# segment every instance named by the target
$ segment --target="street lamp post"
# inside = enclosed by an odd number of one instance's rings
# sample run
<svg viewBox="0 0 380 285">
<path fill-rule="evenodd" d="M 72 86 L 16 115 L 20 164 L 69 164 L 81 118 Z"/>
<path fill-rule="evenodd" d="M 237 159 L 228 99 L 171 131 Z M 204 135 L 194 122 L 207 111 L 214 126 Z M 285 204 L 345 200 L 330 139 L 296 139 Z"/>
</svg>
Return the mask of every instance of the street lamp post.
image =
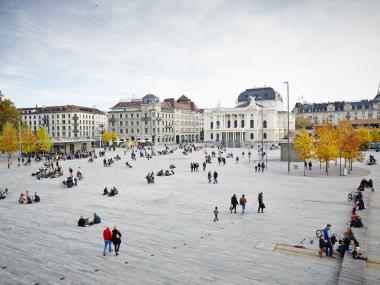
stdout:
<svg viewBox="0 0 380 285">
<path fill-rule="evenodd" d="M 283 83 L 287 85 L 287 137 L 288 161 L 288 174 L 290 174 L 290 136 L 289 132 L 290 126 L 290 121 L 289 104 L 289 82 L 285 82 Z"/>
</svg>

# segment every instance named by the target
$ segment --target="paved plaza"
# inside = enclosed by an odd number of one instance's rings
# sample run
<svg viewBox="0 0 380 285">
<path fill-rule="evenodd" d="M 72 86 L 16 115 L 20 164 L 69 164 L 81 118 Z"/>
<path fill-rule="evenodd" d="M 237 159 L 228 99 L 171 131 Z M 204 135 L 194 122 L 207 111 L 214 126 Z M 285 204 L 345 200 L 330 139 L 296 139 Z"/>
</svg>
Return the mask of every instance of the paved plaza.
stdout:
<svg viewBox="0 0 380 285">
<path fill-rule="evenodd" d="M 219 165 L 215 157 L 204 173 L 201 165 L 204 160 L 204 150 L 209 152 L 218 150 L 208 148 L 183 156 L 181 149 L 170 155 L 152 157 L 151 161 L 138 156 L 136 161 L 130 160 L 130 151 L 125 157 L 122 149 L 106 152 L 106 159 L 118 154 L 123 158 L 105 169 L 101 157 L 90 163 L 86 159 L 61 161 L 65 175 L 59 178 L 38 180 L 30 175 L 43 163 L 34 163 L 30 166 L 17 168 L 15 160 L 11 170 L 6 169 L 5 159 L 1 158 L 0 173 L 0 188 L 7 188 L 12 192 L 9 198 L 0 201 L 0 284 L 7 284 L 336 284 L 342 262 L 341 258 L 320 258 L 315 254 L 319 246 L 314 231 L 332 223 L 332 232 L 341 235 L 346 230 L 352 206 L 346 199 L 348 192 L 356 189 L 362 177 L 371 177 L 378 189 L 379 166 L 367 166 L 363 163 L 356 163 L 353 175 L 349 177 L 315 175 L 319 171 L 319 165 L 314 165 L 314 175 L 303 177 L 302 163 L 288 176 L 286 162 L 278 161 L 279 151 L 268 151 L 268 171 L 256 174 L 253 167 L 254 155 L 249 163 L 246 149 L 227 149 L 241 158 L 237 165 L 234 158 L 227 158 L 227 165 Z M 377 225 L 375 230 L 369 227 L 368 256 L 372 261 L 367 264 L 366 284 L 379 284 L 380 247 L 378 242 L 380 235 L 379 228 L 380 200 L 376 192 L 371 194 L 369 221 Z M 103 256 L 103 233 L 104 227 L 118 225 L 123 237 L 119 256 L 112 255 Z M 70 189 L 64 188 L 62 182 L 67 175 L 69 167 L 82 169 L 85 179 L 78 182 L 78 186 Z M 245 215 L 229 213 L 230 199 L 234 193 L 239 198 L 244 193 L 248 201 Z M 40 193 L 42 202 L 29 205 L 18 204 L 18 195 L 27 190 Z M 175 164 L 175 176 L 155 177 L 155 184 L 147 184 L 145 177 L 148 172 L 169 169 L 169 164 Z M 76 226 L 80 215 L 91 217 L 95 211 L 102 219 L 102 224 L 84 228 Z M 263 192 L 266 208 L 263 214 L 257 214 L 257 194 Z M 104 186 L 119 188 L 119 195 L 112 197 L 102 196 Z M 219 175 L 219 184 L 208 184 L 207 171 L 217 171 Z M 199 173 L 190 171 L 190 162 L 200 162 Z M 213 210 L 216 205 L 219 209 L 219 222 L 213 222 Z M 308 249 L 303 252 L 294 250 L 296 245 L 304 246 Z M 132 164 L 133 168 L 126 168 L 125 161 Z"/>
</svg>

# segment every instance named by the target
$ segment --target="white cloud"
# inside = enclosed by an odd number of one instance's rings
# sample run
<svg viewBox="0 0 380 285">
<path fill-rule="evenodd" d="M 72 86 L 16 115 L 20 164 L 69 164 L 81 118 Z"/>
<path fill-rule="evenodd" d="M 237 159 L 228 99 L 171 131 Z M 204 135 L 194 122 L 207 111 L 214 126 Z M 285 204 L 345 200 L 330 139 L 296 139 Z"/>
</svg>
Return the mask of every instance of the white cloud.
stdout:
<svg viewBox="0 0 380 285">
<path fill-rule="evenodd" d="M 86 105 L 93 104 L 103 108 L 108 108 L 117 102 L 120 97 L 141 96 L 150 91 L 162 98 L 187 94 L 200 106 L 214 106 L 220 98 L 225 105 L 233 105 L 238 94 L 246 88 L 257 86 L 272 86 L 281 93 L 286 93 L 282 81 L 291 82 L 292 105 L 302 94 L 308 101 L 348 100 L 370 98 L 375 95 L 375 89 L 380 78 L 378 70 L 380 38 L 378 14 L 380 4 L 376 1 L 165 1 L 70 1 L 57 4 L 40 1 L 18 5 L 11 2 L 0 5 L 0 37 L 4 38 L 7 44 L 0 44 L 0 78 L 20 80 L 23 84 L 19 86 L 0 87 L 6 95 L 18 102 L 38 104 L 74 103 Z"/>
</svg>

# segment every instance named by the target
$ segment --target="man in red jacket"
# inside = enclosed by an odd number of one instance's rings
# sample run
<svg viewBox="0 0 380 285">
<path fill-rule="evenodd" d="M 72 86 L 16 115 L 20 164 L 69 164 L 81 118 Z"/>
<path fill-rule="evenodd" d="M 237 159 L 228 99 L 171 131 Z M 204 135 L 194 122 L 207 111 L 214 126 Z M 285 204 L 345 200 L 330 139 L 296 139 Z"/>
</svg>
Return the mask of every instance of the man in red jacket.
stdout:
<svg viewBox="0 0 380 285">
<path fill-rule="evenodd" d="M 111 248 L 112 233 L 109 227 L 108 227 L 103 231 L 104 245 L 104 250 L 103 255 L 105 256 L 107 247 L 108 245 L 109 251 L 110 252 L 112 251 Z"/>
</svg>

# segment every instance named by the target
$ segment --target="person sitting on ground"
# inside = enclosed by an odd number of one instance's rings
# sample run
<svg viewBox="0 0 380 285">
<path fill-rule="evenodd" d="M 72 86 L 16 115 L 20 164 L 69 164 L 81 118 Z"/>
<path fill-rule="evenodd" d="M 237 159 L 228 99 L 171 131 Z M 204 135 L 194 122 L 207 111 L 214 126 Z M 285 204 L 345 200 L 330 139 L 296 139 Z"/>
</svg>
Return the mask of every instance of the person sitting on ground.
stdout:
<svg viewBox="0 0 380 285">
<path fill-rule="evenodd" d="M 157 171 L 157 176 L 163 176 L 163 175 L 164 172 L 162 168 L 158 173 Z"/>
<path fill-rule="evenodd" d="M 26 196 L 22 193 L 21 192 L 19 199 L 19 203 L 23 204 L 27 204 L 27 200 Z"/>
<path fill-rule="evenodd" d="M 89 225 L 89 221 L 87 217 L 86 219 L 81 215 L 79 220 L 78 221 L 78 226 L 82 227 L 86 227 L 84 226 Z"/>
<path fill-rule="evenodd" d="M 351 220 L 350 227 L 353 227 L 360 228 L 364 226 L 363 224 L 360 216 L 356 214 L 354 214 L 351 216 Z"/>
<path fill-rule="evenodd" d="M 364 202 L 362 198 L 361 198 L 359 199 L 358 199 L 355 205 L 359 207 L 359 210 L 364 210 L 365 209 Z"/>
<path fill-rule="evenodd" d="M 118 191 L 114 185 L 111 189 L 111 190 L 108 196 L 110 197 L 114 196 L 118 194 Z"/>
<path fill-rule="evenodd" d="M 106 186 L 104 189 L 104 191 L 103 195 L 109 195 L 110 192 L 108 190 Z"/>
<path fill-rule="evenodd" d="M 37 193 L 36 191 L 34 197 L 34 202 L 40 202 L 40 197 Z"/>
<path fill-rule="evenodd" d="M 93 218 L 94 216 L 93 220 L 90 224 L 90 225 L 99 224 L 101 223 L 101 219 L 95 212 L 93 215 Z"/>
<path fill-rule="evenodd" d="M 28 191 L 27 190 L 24 196 L 26 196 L 27 200 L 27 202 L 28 204 L 32 204 L 33 202 L 31 197 Z"/>
<path fill-rule="evenodd" d="M 132 168 L 132 166 L 127 162 L 126 161 L 126 165 L 128 168 Z"/>
</svg>

